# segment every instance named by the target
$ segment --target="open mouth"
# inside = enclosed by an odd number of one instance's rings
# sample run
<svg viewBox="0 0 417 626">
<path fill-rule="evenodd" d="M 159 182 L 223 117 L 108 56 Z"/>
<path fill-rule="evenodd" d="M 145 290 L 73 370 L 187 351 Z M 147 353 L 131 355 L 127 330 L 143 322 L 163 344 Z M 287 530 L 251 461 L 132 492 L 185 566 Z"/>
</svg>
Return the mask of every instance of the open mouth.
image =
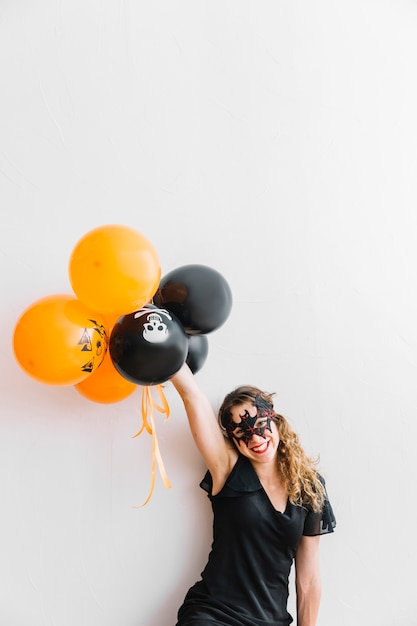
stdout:
<svg viewBox="0 0 417 626">
<path fill-rule="evenodd" d="M 265 441 L 265 442 L 251 448 L 251 451 L 257 454 L 263 454 L 268 449 L 269 445 L 269 441 Z"/>
</svg>

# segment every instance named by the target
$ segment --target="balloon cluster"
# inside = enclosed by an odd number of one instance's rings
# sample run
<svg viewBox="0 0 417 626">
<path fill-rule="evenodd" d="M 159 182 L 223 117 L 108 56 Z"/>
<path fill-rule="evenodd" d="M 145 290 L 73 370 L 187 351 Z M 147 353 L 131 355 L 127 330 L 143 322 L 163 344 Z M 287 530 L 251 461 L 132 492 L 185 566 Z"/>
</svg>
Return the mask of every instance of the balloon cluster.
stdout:
<svg viewBox="0 0 417 626">
<path fill-rule="evenodd" d="M 40 382 L 55 385 L 72 385 L 89 400 L 102 403 L 118 402 L 129 396 L 138 386 L 158 385 L 168 380 L 187 362 L 194 373 L 202 368 L 208 353 L 208 341 L 206 335 L 222 325 L 230 313 L 232 302 L 231 288 L 218 271 L 203 265 L 188 265 L 175 269 L 162 278 L 157 252 L 147 238 L 134 229 L 119 225 L 106 225 L 88 232 L 75 246 L 69 260 L 69 276 L 74 295 L 51 295 L 36 301 L 22 315 L 15 326 L 13 346 L 16 359 L 25 372 Z"/>
<path fill-rule="evenodd" d="M 175 375 L 186 361 L 194 373 L 201 369 L 208 355 L 207 334 L 219 328 L 230 314 L 232 299 L 230 287 L 218 271 L 203 265 L 185 265 L 170 272 L 161 279 L 161 268 L 156 250 L 146 237 L 134 229 L 120 225 L 105 225 L 88 232 L 76 245 L 70 257 L 68 271 L 73 294 L 49 295 L 35 302 L 21 315 L 14 330 L 13 345 L 16 360 L 25 372 L 38 381 L 52 385 L 73 385 L 79 393 L 90 400 L 101 403 L 119 402 L 132 394 L 139 384 L 144 387 L 142 395 L 142 427 L 135 437 L 145 428 L 153 437 L 153 479 L 156 460 L 166 485 L 168 484 L 156 440 L 153 416 L 153 407 L 169 416 L 169 409 L 160 385 Z M 156 386 L 161 404 L 154 403 L 149 389 Z"/>
</svg>

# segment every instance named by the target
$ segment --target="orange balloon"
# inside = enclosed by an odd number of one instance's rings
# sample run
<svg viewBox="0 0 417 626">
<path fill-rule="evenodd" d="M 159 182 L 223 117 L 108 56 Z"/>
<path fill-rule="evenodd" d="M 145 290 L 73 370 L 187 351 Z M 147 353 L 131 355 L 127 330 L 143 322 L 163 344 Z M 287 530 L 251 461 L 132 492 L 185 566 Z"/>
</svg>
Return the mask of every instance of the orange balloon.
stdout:
<svg viewBox="0 0 417 626">
<path fill-rule="evenodd" d="M 83 396 L 92 401 L 105 404 L 118 402 L 123 400 L 128 397 L 137 389 L 137 385 L 122 377 L 115 368 L 110 357 L 110 353 L 107 352 L 100 367 L 90 376 L 74 386 Z"/>
<path fill-rule="evenodd" d="M 32 304 L 20 317 L 14 330 L 13 345 L 15 356 L 19 364 L 25 372 L 40 382 L 55 385 L 73 385 L 88 377 L 101 363 L 106 353 L 108 345 L 108 336 L 101 316 L 71 295 L 53 295 L 41 299 Z"/>
<path fill-rule="evenodd" d="M 74 292 L 81 301 L 104 314 L 127 314 L 137 310 L 150 301 L 158 288 L 161 276 L 161 269 L 157 253 L 147 238 L 137 231 L 128 227 L 119 225 L 106 225 L 89 231 L 76 245 L 71 255 L 69 263 L 69 278 Z"/>
<path fill-rule="evenodd" d="M 108 335 L 108 337 L 110 337 L 112 329 L 121 316 L 119 312 L 116 314 L 102 315 L 104 322 Z"/>
</svg>

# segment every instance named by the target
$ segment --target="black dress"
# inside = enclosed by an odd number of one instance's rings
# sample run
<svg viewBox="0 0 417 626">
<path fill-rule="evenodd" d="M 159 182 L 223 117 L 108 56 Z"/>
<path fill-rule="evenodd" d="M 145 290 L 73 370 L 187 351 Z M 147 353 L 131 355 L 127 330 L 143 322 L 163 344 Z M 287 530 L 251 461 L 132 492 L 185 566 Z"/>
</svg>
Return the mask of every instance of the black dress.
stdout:
<svg viewBox="0 0 417 626">
<path fill-rule="evenodd" d="M 177 626 L 287 626 L 293 621 L 287 609 L 289 575 L 298 544 L 302 535 L 314 536 L 332 532 L 336 524 L 331 506 L 327 498 L 321 514 L 288 502 L 285 511 L 281 513 L 275 510 L 249 460 L 240 455 L 221 492 L 211 496 L 212 476 L 208 473 L 199 485 L 208 492 L 214 513 L 213 542 L 208 561 L 199 581 L 189 590 L 178 612 Z"/>
</svg>

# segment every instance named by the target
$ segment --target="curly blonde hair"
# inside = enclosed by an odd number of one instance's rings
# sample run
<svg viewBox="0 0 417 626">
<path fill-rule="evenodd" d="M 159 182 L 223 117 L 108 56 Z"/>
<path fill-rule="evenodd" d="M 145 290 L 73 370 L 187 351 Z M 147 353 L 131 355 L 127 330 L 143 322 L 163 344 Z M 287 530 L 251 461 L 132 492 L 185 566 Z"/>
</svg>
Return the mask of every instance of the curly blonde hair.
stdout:
<svg viewBox="0 0 417 626">
<path fill-rule="evenodd" d="M 235 406 L 248 402 L 254 404 L 257 396 L 262 398 L 273 412 L 271 418 L 276 424 L 280 439 L 277 457 L 278 467 L 286 488 L 290 502 L 298 506 L 307 506 L 317 513 L 322 510 L 325 498 L 325 490 L 316 468 L 318 461 L 307 456 L 300 443 L 298 435 L 294 432 L 286 418 L 275 412 L 273 405 L 273 393 L 264 392 L 256 387 L 247 385 L 238 387 L 233 391 L 226 395 L 220 408 L 218 414 L 219 423 L 225 436 L 230 439 L 226 429 L 231 419 L 231 409 Z"/>
</svg>

